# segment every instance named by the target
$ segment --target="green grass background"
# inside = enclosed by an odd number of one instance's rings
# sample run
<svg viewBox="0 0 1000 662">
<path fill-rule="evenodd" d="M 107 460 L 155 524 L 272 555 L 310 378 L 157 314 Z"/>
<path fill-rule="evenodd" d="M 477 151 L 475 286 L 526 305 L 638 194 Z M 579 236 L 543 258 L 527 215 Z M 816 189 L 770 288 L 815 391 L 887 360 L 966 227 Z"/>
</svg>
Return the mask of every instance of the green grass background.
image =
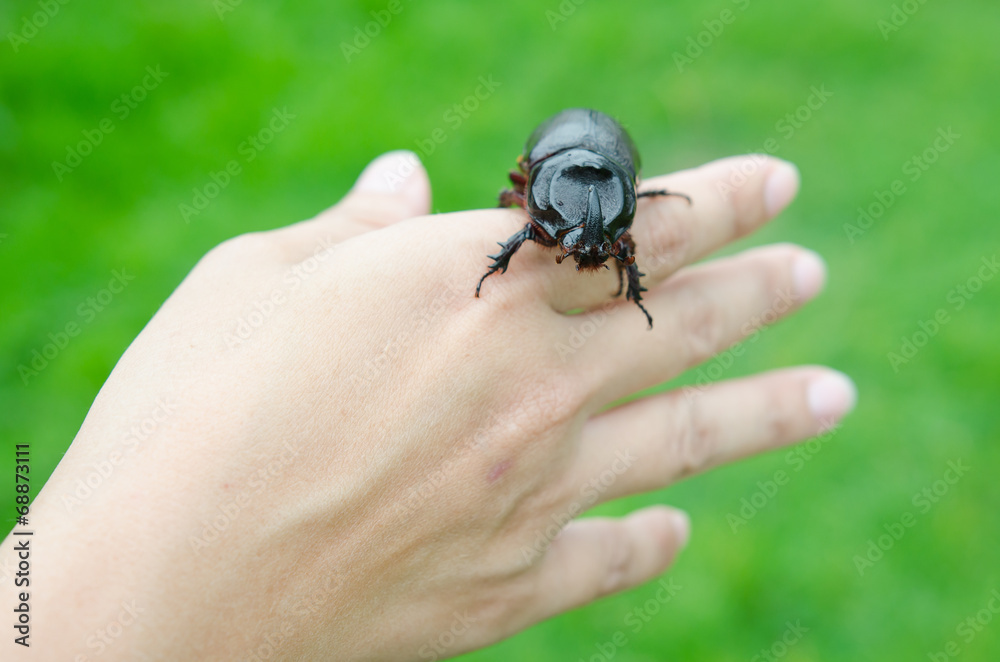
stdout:
<svg viewBox="0 0 1000 662">
<path fill-rule="evenodd" d="M 55 468 L 116 359 L 200 256 L 227 236 L 303 220 L 339 199 L 370 158 L 444 130 L 448 139 L 424 159 L 433 183 L 436 212 L 491 206 L 527 134 L 541 119 L 567 106 L 593 106 L 623 119 L 641 148 L 647 175 L 689 167 L 717 157 L 760 149 L 770 136 L 803 173 L 802 196 L 782 217 L 739 247 L 787 239 L 815 248 L 830 262 L 827 293 L 795 318 L 769 330 L 725 373 L 726 378 L 803 362 L 828 363 L 854 376 L 862 396 L 856 414 L 797 472 L 781 451 L 600 509 L 615 515 L 648 503 L 674 503 L 693 514 L 693 540 L 671 573 L 682 591 L 636 634 L 625 621 L 629 612 L 654 597 L 655 585 L 619 595 L 541 625 L 469 660 L 601 660 L 598 646 L 622 629 L 629 643 L 613 652 L 615 660 L 748 660 L 781 637 L 789 620 L 810 628 L 783 660 L 924 660 L 954 639 L 964 660 L 995 660 L 1000 652 L 1000 622 L 991 622 L 968 643 L 955 632 L 960 621 L 982 609 L 999 584 L 1000 491 L 997 487 L 1000 355 L 997 328 L 1000 279 L 989 282 L 958 312 L 947 299 L 950 291 L 976 274 L 981 259 L 998 253 L 1000 7 L 994 0 L 928 1 L 886 40 L 877 25 L 893 12 L 890 0 L 818 3 L 711 0 L 562 3 L 574 11 L 552 29 L 546 11 L 560 11 L 558 2 L 402 2 L 403 11 L 348 63 L 340 46 L 388 3 L 243 2 L 221 18 L 211 2 L 77 2 L 66 3 L 27 44 L 0 43 L 0 357 L 0 495 L 12 494 L 13 444 L 32 443 L 34 486 Z M 201 214 L 185 224 L 177 208 L 237 154 L 239 143 L 262 127 L 276 106 L 297 117 Z M 54 331 L 79 318 L 75 309 L 123 267 L 137 276 L 37 377 L 24 384 L 17 371 Z M 852 558 L 908 510 L 918 516 L 914 527 L 861 577 Z M 896 373 L 886 357 L 941 307 L 952 320 Z M 60 183 L 51 166 L 106 116 L 116 129 Z M 792 480 L 735 534 L 726 518 L 781 468 Z M 853 243 L 843 228 L 897 178 L 908 190 Z M 962 137 L 915 183 L 903 174 L 903 165 L 949 126 Z M 911 499 L 960 458 L 972 468 L 927 514 L 919 514 Z M 124 121 L 112 114 L 111 102 L 141 81 L 148 64 L 170 74 Z M 736 18 L 681 72 L 672 57 L 727 8 Z M 478 77 L 491 75 L 502 85 L 456 129 L 443 113 L 475 91 Z M 825 86 L 834 95 L 789 137 L 776 124 L 808 100 L 811 86 Z M 38 3 L 18 0 L 0 5 L 1 32 L 19 31 Z M 0 520 L 12 527 L 12 509 L 4 495 Z"/>
</svg>

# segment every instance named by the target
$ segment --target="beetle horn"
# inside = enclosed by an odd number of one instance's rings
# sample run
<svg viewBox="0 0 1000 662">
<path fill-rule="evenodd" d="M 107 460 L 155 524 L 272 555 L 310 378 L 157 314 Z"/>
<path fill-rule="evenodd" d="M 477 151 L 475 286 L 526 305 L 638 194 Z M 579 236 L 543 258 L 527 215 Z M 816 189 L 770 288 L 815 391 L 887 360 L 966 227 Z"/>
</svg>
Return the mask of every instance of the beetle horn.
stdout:
<svg viewBox="0 0 1000 662">
<path fill-rule="evenodd" d="M 604 239 L 604 220 L 599 198 L 594 186 L 590 184 L 588 194 L 588 200 L 586 214 L 586 218 L 580 244 L 585 247 L 596 246 L 600 246 Z"/>
</svg>

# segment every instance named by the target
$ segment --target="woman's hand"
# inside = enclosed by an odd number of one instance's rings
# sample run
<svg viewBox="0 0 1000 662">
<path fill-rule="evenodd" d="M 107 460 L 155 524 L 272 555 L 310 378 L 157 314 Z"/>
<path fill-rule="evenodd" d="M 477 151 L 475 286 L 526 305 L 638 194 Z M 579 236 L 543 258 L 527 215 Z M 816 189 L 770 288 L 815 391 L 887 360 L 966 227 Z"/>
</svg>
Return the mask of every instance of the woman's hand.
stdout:
<svg viewBox="0 0 1000 662">
<path fill-rule="evenodd" d="M 617 287 L 615 270 L 583 275 L 533 243 L 522 247 L 506 273 L 486 280 L 479 300 L 472 295 L 495 247 L 527 222 L 520 210 L 484 210 L 430 216 L 427 176 L 411 154 L 393 153 L 374 161 L 342 203 L 310 221 L 225 242 L 202 260 L 132 344 L 102 389 L 71 448 L 33 506 L 33 650 L 43 659 L 271 659 L 410 660 L 444 658 L 496 642 L 543 619 L 649 580 L 667 568 L 688 537 L 688 518 L 667 506 L 644 509 L 620 520 L 575 517 L 600 502 L 669 485 L 685 476 L 814 435 L 852 408 L 855 392 L 846 377 L 825 368 L 803 367 L 657 395 L 604 411 L 609 403 L 672 378 L 802 305 L 822 288 L 825 269 L 816 254 L 792 245 L 768 246 L 692 267 L 692 263 L 764 224 L 792 200 L 799 180 L 791 165 L 761 156 L 729 159 L 643 183 L 690 194 L 693 206 L 674 198 L 642 199 L 633 228 L 653 330 L 634 303 L 610 297 Z M 8 538 L 3 556 L 16 560 Z"/>
</svg>

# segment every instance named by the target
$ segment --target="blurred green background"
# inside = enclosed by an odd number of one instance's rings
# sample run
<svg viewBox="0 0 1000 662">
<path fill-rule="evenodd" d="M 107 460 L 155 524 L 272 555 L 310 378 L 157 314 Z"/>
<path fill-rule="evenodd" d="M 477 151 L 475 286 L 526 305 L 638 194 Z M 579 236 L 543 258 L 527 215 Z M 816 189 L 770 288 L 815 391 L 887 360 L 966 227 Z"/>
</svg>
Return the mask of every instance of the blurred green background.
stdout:
<svg viewBox="0 0 1000 662">
<path fill-rule="evenodd" d="M 670 575 L 681 588 L 667 604 L 656 603 L 656 583 L 547 622 L 469 660 L 752 660 L 764 650 L 783 660 L 925 660 L 953 641 L 962 660 L 995 660 L 1000 652 L 1000 620 L 962 629 L 1000 587 L 1000 491 L 997 487 L 1000 354 L 997 330 L 1000 279 L 977 281 L 983 261 L 998 254 L 1000 8 L 994 0 L 817 3 L 714 0 L 707 2 L 408 2 L 349 59 L 343 50 L 389 2 L 35 2 L 7 0 L 0 10 L 0 219 L 1 495 L 13 494 L 13 444 L 31 443 L 35 487 L 54 469 L 120 354 L 202 254 L 228 236 L 306 219 L 340 198 L 369 159 L 386 150 L 416 147 L 440 128 L 447 139 L 422 155 L 433 182 L 435 212 L 491 206 L 528 133 L 540 120 L 567 106 L 595 107 L 623 119 L 640 147 L 648 175 L 770 146 L 802 168 L 802 196 L 780 219 L 736 248 L 772 241 L 799 241 L 827 257 L 831 276 L 827 293 L 796 317 L 762 334 L 732 366 L 713 370 L 726 378 L 803 362 L 830 364 L 854 376 L 861 392 L 859 408 L 828 440 L 796 455 L 775 452 L 600 511 L 619 514 L 646 503 L 667 502 L 691 511 L 693 540 Z M 185 219 L 181 210 L 233 158 L 242 168 L 201 213 Z M 266 125 L 276 107 L 295 116 L 250 162 L 240 145 Z M 70 321 L 81 330 L 34 375 L 21 372 Z M 448 112 L 491 76 L 500 86 L 465 118 Z M 123 291 L 92 306 L 116 269 L 135 275 Z M 959 461 L 969 468 L 954 485 L 938 482 L 934 503 L 919 496 Z M 909 512 L 913 523 L 898 540 L 882 537 L 882 559 L 870 547 Z M 919 334 L 940 308 L 949 316 L 929 337 Z M 789 478 L 776 492 L 767 484 L 780 470 Z M 12 527 L 12 507 L 3 495 L 3 526 Z M 891 365 L 889 352 L 910 354 L 905 363 Z M 870 553 L 878 561 L 859 569 L 858 558 Z M 785 636 L 790 621 L 809 631 Z M 620 630 L 626 645 L 608 645 Z"/>
</svg>

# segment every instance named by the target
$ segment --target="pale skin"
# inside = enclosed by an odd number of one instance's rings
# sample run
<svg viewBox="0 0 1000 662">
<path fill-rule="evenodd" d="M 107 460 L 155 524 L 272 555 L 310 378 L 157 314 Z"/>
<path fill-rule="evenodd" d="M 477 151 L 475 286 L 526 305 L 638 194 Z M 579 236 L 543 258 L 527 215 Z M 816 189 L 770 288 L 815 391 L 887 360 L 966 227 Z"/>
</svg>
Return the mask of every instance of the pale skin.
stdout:
<svg viewBox="0 0 1000 662">
<path fill-rule="evenodd" d="M 856 398 L 851 381 L 823 366 L 790 368 L 686 391 L 667 392 L 609 409 L 607 405 L 696 366 L 776 318 L 791 313 L 822 290 L 826 271 L 816 254 L 794 245 L 767 246 L 705 263 L 702 258 L 767 222 L 789 203 L 798 189 L 797 170 L 774 158 L 740 157 L 645 181 L 640 188 L 684 191 L 695 204 L 674 198 L 642 199 L 633 228 L 653 330 L 633 303 L 609 297 L 618 288 L 615 270 L 586 275 L 554 262 L 554 252 L 529 243 L 516 254 L 507 273 L 489 277 L 478 300 L 472 294 L 496 246 L 527 222 L 523 211 L 490 209 L 431 216 L 427 175 L 399 152 L 376 159 L 341 203 L 309 221 L 228 241 L 203 258 L 126 351 L 96 399 L 72 445 L 31 508 L 31 649 L 3 640 L 4 659 L 80 660 L 197 659 L 414 660 L 451 657 L 498 641 L 555 615 L 652 580 L 666 571 L 690 535 L 687 516 L 665 505 L 644 509 L 618 520 L 578 516 L 582 510 L 627 495 L 660 489 L 692 474 L 814 436 L 849 412 Z M 16 569 L 15 536 L 7 536 L 0 558 Z M 5 611 L 17 601 L 9 575 L 0 588 Z M 391 188 L 386 174 L 407 175 Z"/>
</svg>

